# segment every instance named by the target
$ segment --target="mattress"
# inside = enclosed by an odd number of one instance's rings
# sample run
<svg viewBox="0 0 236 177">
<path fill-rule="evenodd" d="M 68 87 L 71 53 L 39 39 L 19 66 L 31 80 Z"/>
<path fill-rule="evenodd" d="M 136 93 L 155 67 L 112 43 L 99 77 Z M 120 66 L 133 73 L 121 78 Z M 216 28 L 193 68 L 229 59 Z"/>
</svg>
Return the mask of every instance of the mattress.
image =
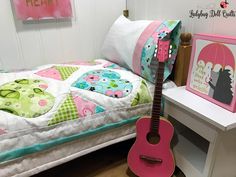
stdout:
<svg viewBox="0 0 236 177">
<path fill-rule="evenodd" d="M 19 158 L 11 162 L 12 161 L 2 164 L 1 163 L 0 173 L 1 177 L 11 176 L 18 177 L 22 177 L 31 176 L 38 173 L 59 165 L 65 163 L 74 159 L 95 151 L 113 144 L 130 139 L 135 137 L 135 124 L 128 124 L 120 127 L 115 128 L 111 129 L 98 133 L 89 136 L 89 138 L 84 138 L 60 145 L 45 151 L 40 152 L 25 156 L 24 158 Z"/>
<path fill-rule="evenodd" d="M 154 86 L 142 78 L 123 68 L 115 64 L 101 59 L 88 62 L 78 61 L 62 64 L 55 64 L 45 65 L 33 70 L 27 71 L 4 73 L 0 73 L 0 176 L 29 176 L 103 147 L 135 136 L 135 132 L 134 125 L 137 119 L 145 115 L 150 115 Z"/>
</svg>

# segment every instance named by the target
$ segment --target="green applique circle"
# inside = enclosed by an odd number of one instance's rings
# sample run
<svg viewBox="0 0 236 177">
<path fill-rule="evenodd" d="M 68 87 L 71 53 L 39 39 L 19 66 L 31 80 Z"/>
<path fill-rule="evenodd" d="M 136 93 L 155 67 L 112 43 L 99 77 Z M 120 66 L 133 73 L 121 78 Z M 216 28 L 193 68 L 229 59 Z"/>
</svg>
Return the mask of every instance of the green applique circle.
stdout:
<svg viewBox="0 0 236 177">
<path fill-rule="evenodd" d="M 48 87 L 48 84 L 44 81 L 40 80 L 26 79 L 19 79 L 21 80 L 16 80 L 12 82 L 7 83 L 1 86 L 0 87 L 0 110 L 3 111 L 22 117 L 29 118 L 33 118 L 38 117 L 45 114 L 46 113 L 53 107 L 55 99 L 51 94 L 45 91 Z"/>
</svg>

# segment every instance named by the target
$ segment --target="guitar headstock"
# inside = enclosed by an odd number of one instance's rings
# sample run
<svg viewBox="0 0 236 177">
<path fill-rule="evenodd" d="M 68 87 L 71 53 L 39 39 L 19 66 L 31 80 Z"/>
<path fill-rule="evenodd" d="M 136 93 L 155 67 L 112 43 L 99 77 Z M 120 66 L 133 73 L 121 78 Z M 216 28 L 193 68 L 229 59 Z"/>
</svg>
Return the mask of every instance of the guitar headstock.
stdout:
<svg viewBox="0 0 236 177">
<path fill-rule="evenodd" d="M 172 46 L 170 44 L 170 39 L 166 38 L 162 38 L 164 39 L 160 39 L 159 38 L 158 43 L 155 56 L 159 62 L 165 62 L 167 59 L 171 57 L 171 52 Z"/>
</svg>

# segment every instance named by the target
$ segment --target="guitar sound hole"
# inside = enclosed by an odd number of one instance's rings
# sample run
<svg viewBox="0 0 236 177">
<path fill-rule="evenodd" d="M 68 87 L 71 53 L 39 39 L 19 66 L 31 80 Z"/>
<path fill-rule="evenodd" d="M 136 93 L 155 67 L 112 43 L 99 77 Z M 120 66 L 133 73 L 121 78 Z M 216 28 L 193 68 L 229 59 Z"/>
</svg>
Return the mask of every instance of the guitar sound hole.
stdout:
<svg viewBox="0 0 236 177">
<path fill-rule="evenodd" d="M 147 137 L 146 137 L 148 142 L 151 144 L 158 144 L 160 140 L 160 138 L 159 134 L 151 132 L 150 131 L 147 135 Z"/>
</svg>

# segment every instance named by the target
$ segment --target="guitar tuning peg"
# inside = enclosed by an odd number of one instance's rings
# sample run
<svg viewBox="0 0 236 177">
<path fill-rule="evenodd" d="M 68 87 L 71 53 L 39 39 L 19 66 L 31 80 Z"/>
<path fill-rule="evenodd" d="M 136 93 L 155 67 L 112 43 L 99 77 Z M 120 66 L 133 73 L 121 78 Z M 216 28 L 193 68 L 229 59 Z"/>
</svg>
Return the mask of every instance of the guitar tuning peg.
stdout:
<svg viewBox="0 0 236 177">
<path fill-rule="evenodd" d="M 172 50 L 169 50 L 169 54 L 171 54 Z"/>
<path fill-rule="evenodd" d="M 171 56 L 173 55 L 169 54 L 169 58 L 171 58 Z"/>
<path fill-rule="evenodd" d="M 155 53 L 154 56 L 155 57 L 158 55 Z"/>
<path fill-rule="evenodd" d="M 170 45 L 170 49 L 172 49 L 172 45 Z"/>
</svg>

